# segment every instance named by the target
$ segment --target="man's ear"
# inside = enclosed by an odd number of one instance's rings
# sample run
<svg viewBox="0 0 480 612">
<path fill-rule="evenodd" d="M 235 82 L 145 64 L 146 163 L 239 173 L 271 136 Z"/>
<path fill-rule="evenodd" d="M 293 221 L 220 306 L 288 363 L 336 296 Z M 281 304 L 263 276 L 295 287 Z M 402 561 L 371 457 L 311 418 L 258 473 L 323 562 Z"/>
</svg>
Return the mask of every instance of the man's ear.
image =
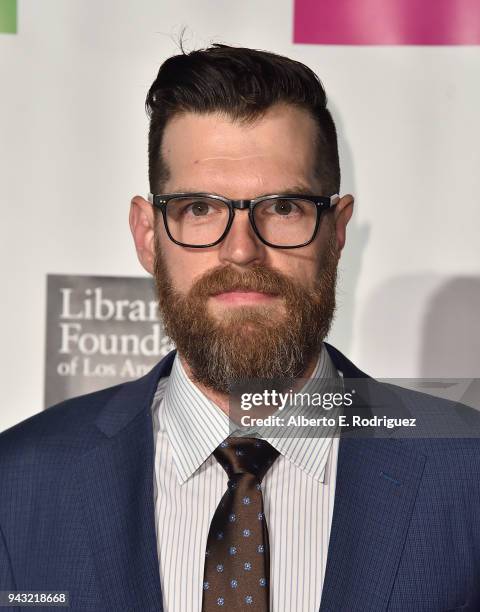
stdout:
<svg viewBox="0 0 480 612">
<path fill-rule="evenodd" d="M 129 222 L 135 245 L 138 258 L 140 262 L 147 272 L 153 275 L 154 271 L 154 215 L 153 206 L 146 200 L 142 197 L 137 195 L 132 198 L 129 216 Z"/>
<path fill-rule="evenodd" d="M 345 244 L 346 238 L 346 227 L 353 213 L 354 198 L 350 193 L 341 198 L 335 207 L 334 220 L 335 218 L 335 228 L 338 252 L 340 253 Z"/>
</svg>

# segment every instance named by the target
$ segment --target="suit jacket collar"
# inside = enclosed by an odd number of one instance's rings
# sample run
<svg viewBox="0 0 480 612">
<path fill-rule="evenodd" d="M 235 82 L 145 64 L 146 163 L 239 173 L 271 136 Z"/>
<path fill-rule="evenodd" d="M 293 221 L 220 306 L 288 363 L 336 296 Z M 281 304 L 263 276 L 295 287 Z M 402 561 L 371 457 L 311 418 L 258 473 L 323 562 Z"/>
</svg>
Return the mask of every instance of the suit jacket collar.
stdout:
<svg viewBox="0 0 480 612">
<path fill-rule="evenodd" d="M 77 466 L 80 500 L 84 510 L 91 547 L 107 610 L 163 611 L 156 538 L 153 482 L 154 478 L 154 442 L 150 407 L 159 379 L 169 374 L 175 354 L 173 350 L 165 357 L 143 378 L 122 386 L 97 417 L 96 425 L 105 435 L 104 441 L 81 457 Z M 364 609 L 373 612 L 386 610 L 410 520 L 426 457 L 404 447 L 399 440 L 340 439 L 340 443 L 336 493 L 326 572 L 320 611 L 327 612 L 342 609 Z M 369 378 L 333 347 L 325 345 L 337 369 L 341 370 L 345 378 Z"/>
<path fill-rule="evenodd" d="M 170 374 L 176 351 L 171 351 L 148 373 L 143 377 L 131 382 L 122 385 L 116 395 L 107 403 L 105 407 L 96 419 L 96 425 L 107 437 L 113 437 L 132 421 L 139 413 L 150 409 L 159 379 Z"/>
</svg>

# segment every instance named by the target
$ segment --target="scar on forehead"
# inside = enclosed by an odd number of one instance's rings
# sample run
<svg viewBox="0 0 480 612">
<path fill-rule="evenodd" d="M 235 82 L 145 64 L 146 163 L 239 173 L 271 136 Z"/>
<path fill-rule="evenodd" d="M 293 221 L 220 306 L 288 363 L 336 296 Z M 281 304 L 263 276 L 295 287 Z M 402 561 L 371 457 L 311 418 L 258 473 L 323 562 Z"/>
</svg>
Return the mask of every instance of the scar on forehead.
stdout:
<svg viewBox="0 0 480 612">
<path fill-rule="evenodd" d="M 198 159 L 194 161 L 194 164 L 196 164 L 207 161 L 214 160 L 220 160 L 237 161 L 245 159 L 256 158 L 261 157 L 265 157 L 264 155 L 256 154 L 251 154 L 253 155 L 239 156 L 241 157 L 226 156 L 210 157 L 206 158 Z"/>
</svg>

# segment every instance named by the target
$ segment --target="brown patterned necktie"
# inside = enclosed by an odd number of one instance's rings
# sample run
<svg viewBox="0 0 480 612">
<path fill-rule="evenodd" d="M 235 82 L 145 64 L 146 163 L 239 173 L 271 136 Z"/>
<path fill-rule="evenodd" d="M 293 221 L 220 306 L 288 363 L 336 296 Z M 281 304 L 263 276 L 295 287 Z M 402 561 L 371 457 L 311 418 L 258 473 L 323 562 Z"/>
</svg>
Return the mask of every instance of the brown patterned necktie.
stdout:
<svg viewBox="0 0 480 612">
<path fill-rule="evenodd" d="M 256 612 L 269 612 L 269 554 L 268 533 L 263 508 L 263 499 L 261 489 L 261 482 L 265 474 L 279 454 L 269 443 L 261 439 L 242 437 L 228 437 L 213 453 L 228 475 L 228 487 L 219 504 L 212 519 L 208 536 L 205 563 L 202 612 L 211 612 L 226 608 L 233 611 L 249 610 Z"/>
</svg>

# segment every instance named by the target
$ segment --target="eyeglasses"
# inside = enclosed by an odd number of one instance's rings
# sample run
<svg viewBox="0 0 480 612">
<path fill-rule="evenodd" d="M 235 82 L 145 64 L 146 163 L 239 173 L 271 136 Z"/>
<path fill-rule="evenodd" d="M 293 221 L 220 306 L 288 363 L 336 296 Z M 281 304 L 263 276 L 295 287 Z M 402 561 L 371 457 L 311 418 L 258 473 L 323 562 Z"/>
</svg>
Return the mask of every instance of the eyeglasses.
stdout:
<svg viewBox="0 0 480 612">
<path fill-rule="evenodd" d="M 328 196 L 279 194 L 262 196 L 254 199 L 231 200 L 222 196 L 205 193 L 188 193 L 154 194 L 149 193 L 148 198 L 152 205 L 161 210 L 168 237 L 175 243 L 183 247 L 202 248 L 214 246 L 221 242 L 227 235 L 232 225 L 236 209 L 242 210 L 248 209 L 249 219 L 253 229 L 258 238 L 269 247 L 286 249 L 303 247 L 311 243 L 317 234 L 321 213 L 334 207 L 339 201 L 338 194 Z"/>
</svg>

